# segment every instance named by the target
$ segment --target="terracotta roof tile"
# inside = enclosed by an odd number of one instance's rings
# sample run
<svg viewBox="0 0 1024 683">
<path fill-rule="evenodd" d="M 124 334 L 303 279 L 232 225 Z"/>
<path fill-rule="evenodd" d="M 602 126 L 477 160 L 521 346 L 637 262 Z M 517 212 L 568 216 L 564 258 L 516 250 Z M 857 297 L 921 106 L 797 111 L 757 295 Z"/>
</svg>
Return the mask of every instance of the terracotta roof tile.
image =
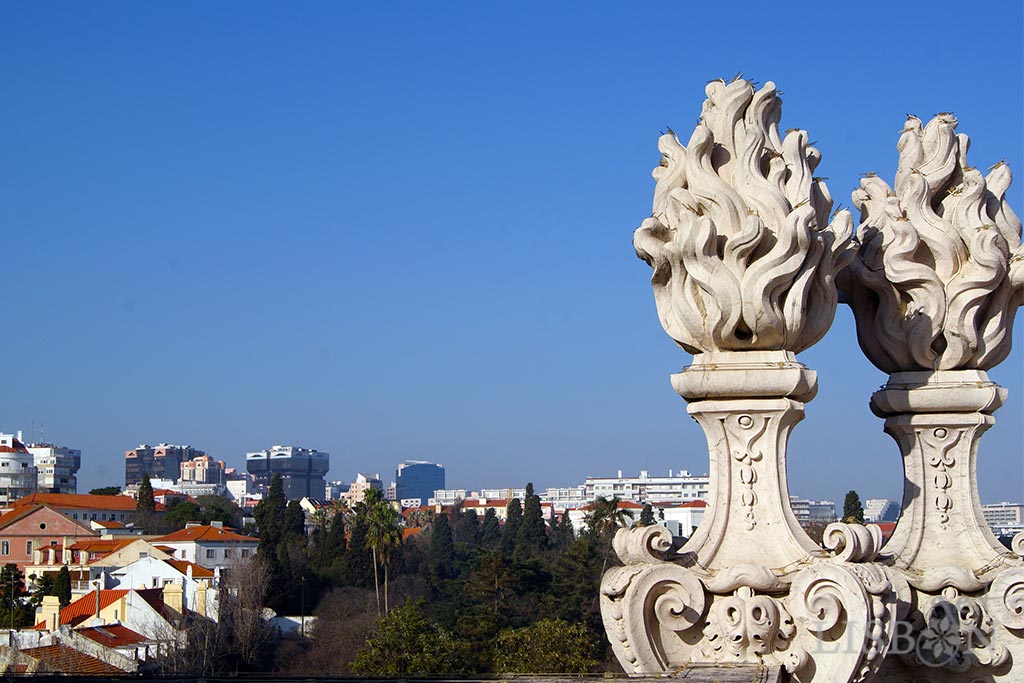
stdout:
<svg viewBox="0 0 1024 683">
<path fill-rule="evenodd" d="M 22 653 L 40 661 L 43 669 L 47 671 L 83 675 L 108 675 L 124 673 L 123 671 L 94 657 L 60 644 L 46 646 L 24 649 Z"/>
<path fill-rule="evenodd" d="M 133 645 L 148 641 L 146 637 L 120 624 L 112 624 L 99 627 L 91 627 L 76 629 L 76 633 L 107 647 L 115 648 L 116 647 Z"/>
<path fill-rule="evenodd" d="M 188 542 L 200 541 L 205 542 L 258 542 L 259 539 L 238 534 L 229 528 L 219 528 L 211 526 L 194 526 L 152 540 L 155 543 Z"/>
<path fill-rule="evenodd" d="M 172 559 L 168 559 L 163 561 L 173 567 L 183 574 L 187 574 L 188 567 L 192 566 L 192 578 L 212 578 L 216 575 L 212 570 L 197 564 L 184 560 Z"/>
<path fill-rule="evenodd" d="M 41 503 L 45 503 L 57 508 L 68 508 L 128 511 L 134 512 L 136 508 L 136 502 L 132 497 L 121 495 L 64 494 L 56 493 L 33 493 L 14 502 L 14 508 Z"/>
<path fill-rule="evenodd" d="M 96 591 L 94 590 L 75 600 L 60 610 L 59 615 L 59 625 L 69 624 L 75 626 L 93 616 L 96 610 Z M 130 591 L 126 589 L 106 589 L 100 591 L 100 610 L 104 609 L 126 595 Z M 46 621 L 40 621 L 34 628 L 38 630 L 46 630 L 47 626 Z"/>
</svg>

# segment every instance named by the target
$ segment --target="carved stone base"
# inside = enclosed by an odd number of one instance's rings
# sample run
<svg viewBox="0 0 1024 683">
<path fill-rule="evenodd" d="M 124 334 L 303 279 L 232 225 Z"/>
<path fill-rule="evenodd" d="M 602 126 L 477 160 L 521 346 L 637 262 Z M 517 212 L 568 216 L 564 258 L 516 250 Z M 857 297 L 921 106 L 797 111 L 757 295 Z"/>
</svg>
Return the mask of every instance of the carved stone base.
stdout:
<svg viewBox="0 0 1024 683">
<path fill-rule="evenodd" d="M 746 663 L 784 667 L 798 683 L 867 681 L 882 662 L 892 640 L 897 604 L 888 568 L 824 558 L 795 571 L 785 583 L 762 565 L 740 565 L 727 572 L 708 572 L 678 565 L 668 530 L 657 526 L 619 531 L 614 545 L 625 566 L 609 569 L 602 582 L 601 601 L 603 620 L 617 658 L 628 673 L 668 672 L 691 663 Z"/>
</svg>

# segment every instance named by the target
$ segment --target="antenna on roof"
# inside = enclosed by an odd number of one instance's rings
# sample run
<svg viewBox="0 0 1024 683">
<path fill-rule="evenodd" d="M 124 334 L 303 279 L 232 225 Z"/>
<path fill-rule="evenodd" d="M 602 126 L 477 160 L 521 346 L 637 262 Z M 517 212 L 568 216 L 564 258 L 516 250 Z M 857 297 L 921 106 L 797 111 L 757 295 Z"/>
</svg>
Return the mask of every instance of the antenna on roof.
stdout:
<svg viewBox="0 0 1024 683">
<path fill-rule="evenodd" d="M 31 422 L 30 433 L 30 439 L 32 443 L 36 443 L 35 440 L 35 432 L 34 417 Z"/>
<path fill-rule="evenodd" d="M 40 426 L 39 442 L 44 444 L 44 423 L 41 419 Z"/>
</svg>

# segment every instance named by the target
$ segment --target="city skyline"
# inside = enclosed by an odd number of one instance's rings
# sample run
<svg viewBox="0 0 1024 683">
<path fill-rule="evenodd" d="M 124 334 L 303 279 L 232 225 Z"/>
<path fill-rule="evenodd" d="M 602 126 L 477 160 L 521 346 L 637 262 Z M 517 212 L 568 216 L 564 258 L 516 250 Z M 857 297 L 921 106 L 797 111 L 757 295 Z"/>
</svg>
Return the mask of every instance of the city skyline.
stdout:
<svg viewBox="0 0 1024 683">
<path fill-rule="evenodd" d="M 820 170 L 838 204 L 847 206 L 862 173 L 874 171 L 891 181 L 903 118 L 953 110 L 971 141 L 970 159 L 984 169 L 1004 158 L 1017 176 L 1008 193 L 1013 210 L 1024 214 L 1024 140 L 1022 134 L 1021 6 L 1005 7 L 1001 21 L 939 1 L 914 17 L 914 32 L 895 22 L 874 23 L 852 50 L 830 45 L 794 59 L 789 41 L 753 21 L 738 27 L 719 19 L 699 29 L 683 8 L 662 4 L 589 13 L 547 6 L 542 14 L 499 8 L 314 6 L 305 13 L 280 13 L 267 6 L 120 6 L 116 13 L 94 6 L 6 5 L 0 12 L 0 61 L 10 66 L 0 125 L 6 133 L 0 223 L 9 252 L 4 302 L 12 323 L 3 343 L 7 389 L 0 398 L 1 431 L 12 432 L 45 422 L 47 439 L 83 451 L 78 490 L 123 482 L 124 451 L 142 443 L 188 443 L 240 469 L 246 453 L 282 442 L 331 452 L 329 479 L 382 472 L 411 457 L 445 463 L 450 485 L 570 484 L 588 474 L 708 468 L 705 438 L 669 385 L 669 375 L 692 360 L 661 331 L 650 290 L 650 270 L 632 253 L 632 232 L 649 213 L 659 130 L 688 131 L 699 114 L 705 82 L 716 77 L 773 80 L 786 94 L 782 128 L 805 127 L 823 154 Z M 838 500 L 851 488 L 866 498 L 901 498 L 898 448 L 867 409 L 868 397 L 886 379 L 858 349 L 850 310 L 842 305 L 826 338 L 798 358 L 818 373 L 820 390 L 790 442 L 789 484 L 798 495 Z M 1010 393 L 980 445 L 978 475 L 982 501 L 1020 500 L 1024 485 L 1024 321 L 1016 317 L 1016 349 L 990 376 Z M 957 50 L 934 50 L 929 42 L 948 35 L 950 16 L 957 16 Z M 850 22 L 847 16 L 807 3 L 807 16 Z M 892 9 L 868 2 L 862 16 Z M 675 24 L 686 38 L 665 39 Z"/>
</svg>

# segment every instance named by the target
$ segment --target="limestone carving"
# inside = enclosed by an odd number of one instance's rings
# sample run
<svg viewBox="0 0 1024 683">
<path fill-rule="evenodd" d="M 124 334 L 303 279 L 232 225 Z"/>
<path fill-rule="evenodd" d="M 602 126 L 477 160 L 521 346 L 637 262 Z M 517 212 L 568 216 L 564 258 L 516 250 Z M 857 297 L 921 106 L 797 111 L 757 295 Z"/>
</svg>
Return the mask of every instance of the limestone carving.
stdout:
<svg viewBox="0 0 1024 683">
<path fill-rule="evenodd" d="M 830 219 L 833 201 L 823 180 L 813 175 L 821 156 L 808 142 L 807 131 L 793 130 L 780 138 L 781 99 L 771 81 L 758 90 L 745 80 L 709 82 L 700 121 L 685 147 L 671 130 L 657 143 L 663 159 L 653 173 L 656 182 L 652 216 L 644 221 L 633 237 L 636 252 L 654 268 L 652 280 L 659 317 L 668 334 L 688 352 L 759 350 L 803 351 L 819 340 L 831 325 L 837 301 L 833 278 L 853 252 L 849 248 L 854 224 L 848 211 L 839 211 Z"/>
<path fill-rule="evenodd" d="M 821 157 L 801 130 L 778 133 L 782 105 L 772 82 L 757 90 L 745 81 L 709 83 L 701 118 L 685 148 L 671 131 L 658 141 L 663 160 L 655 172 L 654 213 L 636 230 L 633 242 L 639 256 L 652 266 L 655 300 L 665 332 L 695 357 L 692 365 L 672 377 L 672 383 L 707 436 L 710 465 L 708 503 L 701 525 L 680 548 L 660 526 L 618 531 L 613 547 L 623 564 L 608 571 L 602 581 L 601 611 L 613 650 L 627 673 L 659 673 L 693 662 L 759 663 L 784 667 L 797 683 L 848 683 L 868 680 L 883 662 L 894 637 L 898 609 L 897 590 L 908 590 L 902 577 L 883 567 L 866 564 L 880 549 L 878 528 L 835 524 L 826 536 L 831 555 L 804 533 L 791 509 L 786 478 L 786 452 L 789 436 L 816 392 L 816 376 L 793 355 L 820 340 L 833 320 L 837 299 L 835 276 L 854 254 L 852 217 L 843 210 L 831 216 L 832 202 L 824 183 L 813 175 Z"/>
<path fill-rule="evenodd" d="M 1024 658 L 1024 563 L 995 539 L 982 515 L 975 476 L 980 436 L 996 422 L 991 414 L 1005 402 L 1006 391 L 990 381 L 986 372 L 1005 358 L 1010 349 L 1012 320 L 1024 293 L 1024 250 L 1021 246 L 1021 224 L 1005 200 L 1011 171 L 1000 162 L 986 176 L 967 164 L 968 137 L 956 134 L 956 118 L 941 113 L 924 126 L 915 116 L 908 119 L 898 144 L 899 164 L 893 189 L 871 173 L 852 196 L 861 213 L 858 254 L 838 282 L 855 316 L 860 346 L 871 361 L 891 377 L 872 398 L 871 409 L 885 420 L 885 430 L 898 443 L 904 461 L 905 485 L 901 518 L 879 557 L 899 573 L 901 610 L 912 627 L 902 640 L 913 644 L 885 662 L 878 676 L 885 681 L 1019 680 Z"/>
<path fill-rule="evenodd" d="M 894 189 L 872 173 L 863 179 L 852 199 L 862 212 L 857 234 L 862 245 L 848 272 L 851 284 L 848 297 L 856 317 L 860 345 L 871 362 L 887 373 L 921 370 L 991 369 L 1008 355 L 1013 318 L 1024 291 L 1024 250 L 1021 246 L 1021 223 L 1005 200 L 1012 174 L 1002 161 L 986 175 L 967 164 L 968 136 L 956 133 L 957 119 L 948 113 L 936 116 L 925 127 L 917 117 L 909 116 L 898 144 L 899 160 Z"/>
</svg>

